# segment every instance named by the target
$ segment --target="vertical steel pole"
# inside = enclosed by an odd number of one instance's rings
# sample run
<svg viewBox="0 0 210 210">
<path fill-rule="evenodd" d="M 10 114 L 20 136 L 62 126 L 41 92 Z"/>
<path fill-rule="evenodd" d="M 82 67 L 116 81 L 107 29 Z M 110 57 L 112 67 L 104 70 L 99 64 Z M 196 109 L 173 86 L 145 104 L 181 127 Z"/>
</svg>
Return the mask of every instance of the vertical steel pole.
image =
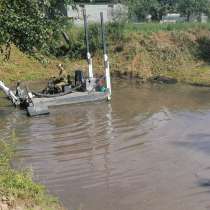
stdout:
<svg viewBox="0 0 210 210">
<path fill-rule="evenodd" d="M 86 11 L 84 8 L 83 11 L 84 24 L 85 34 L 86 45 L 87 55 L 88 68 L 89 74 L 89 78 L 93 78 L 93 67 L 92 60 L 90 52 L 89 43 L 88 31 L 87 18 Z"/>
<path fill-rule="evenodd" d="M 109 60 L 107 52 L 106 40 L 105 35 L 105 30 L 104 23 L 103 12 L 100 13 L 101 21 L 101 34 L 103 46 L 104 58 L 104 64 L 106 79 L 106 84 L 107 88 L 109 91 L 108 101 L 109 100 L 111 100 L 112 91 L 111 84 L 110 69 Z"/>
</svg>

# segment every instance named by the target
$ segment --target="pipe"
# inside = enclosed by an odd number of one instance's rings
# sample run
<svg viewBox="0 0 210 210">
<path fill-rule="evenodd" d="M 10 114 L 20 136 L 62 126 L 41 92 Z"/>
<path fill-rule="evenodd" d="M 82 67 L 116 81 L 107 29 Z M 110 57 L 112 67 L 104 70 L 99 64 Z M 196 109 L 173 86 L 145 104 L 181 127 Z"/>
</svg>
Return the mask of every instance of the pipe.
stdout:
<svg viewBox="0 0 210 210">
<path fill-rule="evenodd" d="M 5 94 L 12 102 L 14 105 L 20 105 L 20 101 L 19 100 L 11 90 L 7 87 L 5 85 L 1 80 L 0 83 L 0 90 L 2 90 Z"/>
</svg>

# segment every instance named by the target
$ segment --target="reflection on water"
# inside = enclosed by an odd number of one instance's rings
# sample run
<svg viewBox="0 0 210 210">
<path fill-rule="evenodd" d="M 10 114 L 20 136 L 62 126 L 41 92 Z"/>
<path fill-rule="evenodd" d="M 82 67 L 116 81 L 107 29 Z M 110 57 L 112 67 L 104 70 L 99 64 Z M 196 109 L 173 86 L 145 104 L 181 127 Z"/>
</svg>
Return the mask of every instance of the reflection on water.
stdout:
<svg viewBox="0 0 210 210">
<path fill-rule="evenodd" d="M 34 118 L 26 117 L 24 111 L 14 110 L 11 106 L 0 105 L 0 131 L 3 138 L 10 137 L 11 131 L 15 129 L 19 144 L 17 150 L 17 164 L 26 167 L 32 167 L 36 180 L 46 184 L 51 192 L 59 196 L 63 202 L 69 209 L 100 210 L 137 210 L 141 209 L 172 210 L 201 210 L 210 208 L 210 190 L 209 186 L 210 172 L 209 146 L 210 138 L 210 90 L 206 88 L 196 88 L 188 86 L 174 85 L 170 86 L 154 85 L 145 85 L 139 88 L 133 83 L 128 83 L 117 81 L 114 85 L 113 100 L 111 104 L 107 103 L 86 104 L 53 108 L 50 115 Z"/>
</svg>

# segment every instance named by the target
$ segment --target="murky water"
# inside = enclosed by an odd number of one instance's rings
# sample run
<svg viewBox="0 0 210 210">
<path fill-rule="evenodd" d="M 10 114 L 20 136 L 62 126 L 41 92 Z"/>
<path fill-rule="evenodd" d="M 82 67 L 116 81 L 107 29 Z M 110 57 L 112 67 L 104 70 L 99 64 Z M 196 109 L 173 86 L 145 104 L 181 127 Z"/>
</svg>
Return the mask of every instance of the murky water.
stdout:
<svg viewBox="0 0 210 210">
<path fill-rule="evenodd" d="M 135 84 L 120 82 L 115 82 L 112 103 L 101 103 L 58 107 L 51 110 L 51 115 L 34 118 L 26 117 L 24 111 L 18 111 L 5 103 L 0 105 L 0 133 L 2 138 L 8 138 L 14 130 L 19 141 L 17 149 L 17 162 L 19 166 L 33 168 L 35 180 L 47 185 L 50 192 L 58 196 L 67 208 L 73 210 L 170 210 L 197 210 L 210 209 L 210 88 L 197 88 L 189 86 L 173 85 L 145 85 L 137 88 Z"/>
</svg>

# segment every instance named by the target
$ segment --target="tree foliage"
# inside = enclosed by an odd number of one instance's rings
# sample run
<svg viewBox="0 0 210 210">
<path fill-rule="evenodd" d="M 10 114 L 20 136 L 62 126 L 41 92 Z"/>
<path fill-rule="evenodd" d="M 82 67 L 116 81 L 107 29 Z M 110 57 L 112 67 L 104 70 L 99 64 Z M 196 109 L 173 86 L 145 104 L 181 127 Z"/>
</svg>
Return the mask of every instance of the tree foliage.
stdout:
<svg viewBox="0 0 210 210">
<path fill-rule="evenodd" d="M 0 45 L 5 44 L 9 45 L 12 43 L 16 45 L 19 49 L 25 52 L 32 53 L 39 51 L 49 53 L 54 44 L 56 39 L 65 25 L 66 20 L 60 6 L 66 4 L 66 3 L 70 4 L 73 2 L 70 0 L 12 0 L 0 0 Z"/>
<path fill-rule="evenodd" d="M 205 13 L 205 14 L 209 15 L 210 8 L 210 4 L 209 0 L 179 0 L 178 3 L 178 11 L 182 14 L 186 16 L 189 21 L 192 15 L 200 17 L 201 13 Z"/>
<path fill-rule="evenodd" d="M 140 20 L 145 19 L 148 14 L 150 14 L 156 10 L 159 6 L 158 1 L 156 0 L 129 0 L 128 2 L 129 12 L 129 16 L 131 17 L 135 16 L 134 17 Z"/>
<path fill-rule="evenodd" d="M 168 13 L 173 13 L 177 12 L 187 17 L 188 21 L 190 18 L 190 16 L 198 16 L 198 17 L 203 13 L 209 15 L 210 7 L 210 1 L 208 0 L 124 0 L 123 2 L 127 4 L 129 8 L 129 11 L 130 17 L 136 17 L 139 19 L 145 19 L 148 14 L 152 15 L 153 20 L 159 20 L 163 17 L 162 16 Z"/>
</svg>

